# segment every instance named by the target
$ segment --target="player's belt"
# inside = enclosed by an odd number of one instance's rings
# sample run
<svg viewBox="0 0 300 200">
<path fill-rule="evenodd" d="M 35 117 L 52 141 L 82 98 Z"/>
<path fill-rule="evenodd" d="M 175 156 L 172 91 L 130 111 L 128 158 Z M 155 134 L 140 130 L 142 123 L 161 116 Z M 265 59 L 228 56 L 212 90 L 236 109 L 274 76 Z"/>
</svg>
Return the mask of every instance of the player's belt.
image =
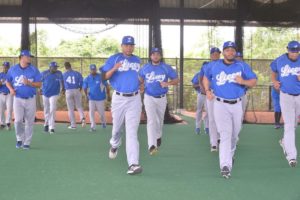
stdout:
<svg viewBox="0 0 300 200">
<path fill-rule="evenodd" d="M 126 97 L 130 97 L 134 96 L 138 94 L 138 91 L 137 91 L 133 93 L 124 93 L 116 92 L 116 94 L 122 96 Z"/>
<path fill-rule="evenodd" d="M 216 100 L 224 103 L 231 104 L 235 104 L 239 102 L 240 100 L 241 102 L 241 98 L 239 98 L 235 100 L 230 100 L 222 99 L 218 97 L 217 96 Z"/>
<path fill-rule="evenodd" d="M 163 95 L 157 96 L 153 96 L 151 97 L 158 98 L 162 98 L 166 96 L 164 93 Z"/>
<path fill-rule="evenodd" d="M 293 94 L 285 93 L 292 96 L 299 96 L 300 94 Z"/>
<path fill-rule="evenodd" d="M 8 95 L 8 93 L 0 93 L 3 95 Z"/>
</svg>

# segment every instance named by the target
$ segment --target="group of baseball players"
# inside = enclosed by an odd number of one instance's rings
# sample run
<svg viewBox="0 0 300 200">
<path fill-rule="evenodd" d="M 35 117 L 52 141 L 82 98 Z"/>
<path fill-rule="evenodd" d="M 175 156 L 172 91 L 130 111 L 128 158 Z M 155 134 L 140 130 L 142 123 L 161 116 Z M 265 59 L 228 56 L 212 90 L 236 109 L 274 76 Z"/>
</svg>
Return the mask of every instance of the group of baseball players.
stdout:
<svg viewBox="0 0 300 200">
<path fill-rule="evenodd" d="M 69 62 L 64 62 L 65 70 L 64 74 L 58 68 L 58 64 L 52 61 L 49 65 L 49 69 L 40 73 L 38 69 L 31 64 L 31 53 L 27 50 L 22 50 L 19 57 L 19 63 L 11 67 L 9 62 L 3 62 L 3 71 L 0 75 L 0 118 L 1 128 L 11 129 L 12 109 L 14 113 L 14 119 L 16 138 L 16 148 L 30 149 L 36 110 L 36 94 L 38 90 L 43 98 L 45 122 L 44 131 L 51 134 L 55 133 L 55 115 L 57 103 L 60 94 L 65 95 L 67 104 L 70 123 L 69 129 L 76 129 L 75 109 L 79 112 L 80 120 L 83 127 L 87 124 L 82 105 L 82 88 L 89 105 L 89 113 L 91 124 L 90 132 L 96 132 L 95 111 L 99 113 L 103 128 L 106 128 L 105 110 L 105 100 L 111 98 L 108 83 L 114 90 L 112 96 L 111 108 L 112 116 L 112 135 L 110 140 L 109 159 L 115 159 L 121 146 L 122 132 L 126 133 L 126 151 L 128 166 L 127 174 L 133 175 L 143 172 L 139 160 L 139 151 L 138 130 L 143 103 L 147 116 L 147 127 L 148 149 L 150 155 L 155 155 L 162 143 L 164 116 L 167 104 L 168 86 L 177 85 L 179 81 L 177 73 L 171 66 L 163 62 L 161 48 L 151 48 L 149 62 L 142 66 L 140 58 L 134 55 L 135 39 L 131 36 L 124 36 L 121 45 L 121 52 L 109 57 L 104 65 L 98 69 L 95 64 L 90 64 L 90 73 L 84 80 L 80 73 L 74 70 Z M 200 70 L 191 81 L 198 94 L 197 101 L 196 128 L 195 130 L 198 135 L 201 131 L 202 110 L 204 106 L 207 114 L 204 118 L 205 132 L 209 134 L 211 151 L 215 152 L 219 151 L 219 158 L 221 174 L 224 178 L 230 178 L 237 143 L 242 125 L 247 100 L 246 95 L 247 90 L 255 86 L 258 78 L 249 65 L 242 60 L 242 54 L 237 52 L 237 48 L 234 42 L 228 41 L 223 44 L 223 52 L 214 46 L 210 51 L 211 61 L 204 63 Z M 284 122 L 284 135 L 280 143 L 290 166 L 295 167 L 297 162 L 297 152 L 295 144 L 295 129 L 300 111 L 300 60 L 299 56 L 300 44 L 296 41 L 291 41 L 287 47 L 288 52 L 274 60 L 271 65 L 273 86 L 276 91 L 280 91 L 280 104 Z M 145 94 L 142 102 L 141 93 Z M 7 114 L 5 120 L 4 113 L 5 109 Z M 222 53 L 224 59 L 219 59 Z"/>
<path fill-rule="evenodd" d="M 197 92 L 197 101 L 196 126 L 195 130 L 196 134 L 200 134 L 201 130 L 202 119 L 204 119 L 205 132 L 209 134 L 210 140 L 211 152 L 215 152 L 219 151 L 219 158 L 221 174 L 225 179 L 231 177 L 231 172 L 234 161 L 234 156 L 247 104 L 247 90 L 255 86 L 257 82 L 257 76 L 252 70 L 250 66 L 243 61 L 243 55 L 237 51 L 236 43 L 228 41 L 223 44 L 223 59 L 220 59 L 221 52 L 218 48 L 214 47 L 210 49 L 211 62 L 205 62 L 198 73 L 196 73 L 192 80 L 193 86 Z M 274 60 L 271 64 L 272 96 L 275 115 L 275 129 L 281 128 L 280 119 L 282 114 L 284 121 L 284 133 L 283 137 L 279 142 L 283 150 L 285 156 L 290 166 L 295 167 L 297 163 L 297 151 L 295 143 L 295 132 L 300 112 L 300 60 L 299 56 L 300 46 L 299 42 L 295 41 L 288 42 L 287 52 Z M 207 111 L 203 117 L 203 108 Z"/>
</svg>

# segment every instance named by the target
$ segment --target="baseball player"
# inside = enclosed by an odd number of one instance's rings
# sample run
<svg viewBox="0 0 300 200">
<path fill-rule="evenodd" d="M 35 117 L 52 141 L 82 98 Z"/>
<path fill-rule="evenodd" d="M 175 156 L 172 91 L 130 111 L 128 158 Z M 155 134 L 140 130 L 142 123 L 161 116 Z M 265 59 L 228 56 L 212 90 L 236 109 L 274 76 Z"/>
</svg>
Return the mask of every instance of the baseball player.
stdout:
<svg viewBox="0 0 300 200">
<path fill-rule="evenodd" d="M 145 94 L 144 99 L 144 103 L 147 116 L 147 125 L 148 147 L 150 155 L 156 154 L 161 144 L 162 138 L 162 131 L 164 120 L 164 116 L 167 104 L 167 97 L 168 87 L 172 85 L 177 85 L 179 81 L 176 71 L 169 65 L 161 61 L 162 57 L 162 51 L 158 48 L 152 48 L 150 57 L 151 61 L 142 67 L 139 73 L 139 77 L 142 84 L 144 84 L 144 88 Z"/>
<path fill-rule="evenodd" d="M 41 91 L 43 99 L 44 111 L 44 119 L 45 117 L 44 130 L 45 132 L 49 132 L 51 134 L 55 133 L 55 115 L 56 111 L 57 101 L 59 97 L 59 94 L 63 86 L 63 77 L 62 72 L 58 70 L 58 66 L 56 62 L 51 62 L 49 65 L 49 69 L 44 71 L 41 73 L 42 87 Z"/>
<path fill-rule="evenodd" d="M 195 130 L 196 134 L 200 134 L 201 132 L 202 119 L 203 117 L 202 115 L 204 106 L 206 111 L 207 111 L 206 98 L 203 87 L 201 89 L 200 84 L 200 72 L 202 71 L 198 71 L 194 76 L 191 81 L 193 85 L 193 88 L 196 90 L 197 94 L 197 103 L 196 116 L 195 123 L 196 127 Z M 208 118 L 208 114 L 206 113 L 204 117 L 204 123 L 205 131 L 208 135 L 209 131 Z M 204 62 L 202 66 L 202 69 L 204 65 L 208 64 L 208 62 Z M 203 74 L 202 75 L 203 77 Z"/>
<path fill-rule="evenodd" d="M 82 96 L 81 91 L 83 82 L 83 78 L 81 74 L 78 72 L 72 69 L 71 65 L 69 62 L 65 62 L 65 67 L 66 71 L 63 75 L 64 87 L 66 96 L 66 100 L 68 109 L 68 113 L 70 121 L 70 126 L 67 127 L 70 129 L 76 129 L 76 123 L 75 112 L 74 114 L 75 108 L 76 108 L 79 113 L 82 126 L 83 127 L 85 127 L 85 118 L 82 105 Z"/>
<path fill-rule="evenodd" d="M 295 143 L 295 129 L 297 125 L 298 117 L 300 113 L 300 60 L 299 56 L 300 46 L 299 42 L 295 41 L 288 42 L 287 48 L 288 52 L 280 56 L 274 60 L 271 64 L 271 78 L 275 89 L 280 91 L 280 105 L 283 118 L 284 122 L 284 133 L 283 137 L 279 142 L 283 149 L 285 155 L 288 162 L 291 167 L 295 167 L 297 163 L 297 151 Z M 277 75 L 279 80 L 277 80 Z"/>
<path fill-rule="evenodd" d="M 114 90 L 112 100 L 111 108 L 113 121 L 112 136 L 110 140 L 111 147 L 109 151 L 109 159 L 115 159 L 119 148 L 121 144 L 121 131 L 125 121 L 126 143 L 126 147 L 127 161 L 129 166 L 127 174 L 134 175 L 142 172 L 142 168 L 139 162 L 139 146 L 138 135 L 137 135 L 142 107 L 141 97 L 139 91 L 140 82 L 139 84 L 138 72 L 140 68 L 140 58 L 132 54 L 134 50 L 135 43 L 133 36 L 124 36 L 121 45 L 122 52 L 109 57 L 105 64 L 101 69 L 105 80 L 109 79 L 111 85 Z"/>
<path fill-rule="evenodd" d="M 22 148 L 26 150 L 30 149 L 30 145 L 32 137 L 36 110 L 36 89 L 41 87 L 41 75 L 39 71 L 36 67 L 31 64 L 31 55 L 30 51 L 26 50 L 22 50 L 19 57 L 20 63 L 12 67 L 8 70 L 6 86 L 9 88 L 10 94 L 14 96 L 13 106 L 15 122 L 16 141 L 16 148 Z M 25 123 L 22 123 L 24 119 Z"/>
<path fill-rule="evenodd" d="M 229 41 L 224 43 L 223 48 L 223 53 L 224 59 L 219 60 L 209 63 L 208 69 L 205 73 L 204 81 L 204 86 L 208 100 L 214 102 L 214 118 L 216 123 L 217 129 L 220 134 L 220 149 L 219 154 L 221 174 L 224 178 L 228 178 L 231 176 L 231 172 L 238 135 L 241 129 L 242 123 L 241 119 L 242 117 L 242 109 L 241 98 L 244 94 L 244 88 L 256 86 L 257 78 L 251 69 L 250 66 L 245 63 L 235 59 L 236 49 L 235 43 Z"/>
<path fill-rule="evenodd" d="M 215 123 L 214 114 L 214 110 L 213 112 L 214 107 L 213 104 L 214 102 L 207 99 L 206 98 L 207 110 L 209 121 L 209 132 L 210 140 L 211 152 L 217 152 L 218 150 L 219 137 L 220 138 L 218 131 L 217 133 L 217 128 Z M 220 56 L 221 52 L 219 48 L 213 47 L 210 50 L 210 57 L 212 62 L 220 59 Z M 209 69 L 210 65 L 209 64 L 205 64 L 201 69 L 202 72 L 199 73 L 202 73 L 204 75 Z M 200 77 L 200 81 L 203 85 L 203 77 L 204 76 Z"/>
<path fill-rule="evenodd" d="M 0 73 L 0 117 L 1 129 L 5 128 L 5 126 L 7 130 L 10 130 L 11 128 L 11 124 L 13 105 L 13 97 L 10 93 L 9 90 L 6 85 L 6 79 L 7 73 L 10 67 L 10 63 L 8 62 L 3 62 L 3 72 Z M 6 118 L 5 115 L 5 109 L 6 111 Z"/>
<path fill-rule="evenodd" d="M 100 116 L 103 128 L 106 128 L 105 108 L 105 104 L 106 94 L 107 92 L 107 96 L 109 100 L 110 98 L 110 91 L 107 82 L 102 80 L 101 74 L 97 73 L 97 68 L 95 64 L 91 64 L 90 67 L 90 75 L 85 78 L 83 84 L 83 88 L 89 104 L 89 113 L 91 125 L 90 132 L 95 132 L 96 130 L 95 115 L 96 110 Z"/>
<path fill-rule="evenodd" d="M 271 90 L 271 94 L 273 106 L 274 112 L 275 125 L 274 128 L 277 129 L 281 128 L 282 127 L 280 123 L 281 116 L 282 112 L 281 114 L 280 99 L 280 91 L 274 88 L 274 85 L 273 85 Z M 276 80 L 279 81 L 279 77 L 277 76 Z"/>
</svg>

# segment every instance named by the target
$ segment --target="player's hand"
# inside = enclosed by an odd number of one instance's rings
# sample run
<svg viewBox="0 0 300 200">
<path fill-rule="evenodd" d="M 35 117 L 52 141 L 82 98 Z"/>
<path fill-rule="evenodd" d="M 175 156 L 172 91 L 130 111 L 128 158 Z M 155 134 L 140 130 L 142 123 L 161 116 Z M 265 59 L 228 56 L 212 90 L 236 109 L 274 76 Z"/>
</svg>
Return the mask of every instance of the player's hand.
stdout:
<svg viewBox="0 0 300 200">
<path fill-rule="evenodd" d="M 26 85 L 31 85 L 31 80 L 30 82 L 27 78 L 23 77 L 23 84 Z"/>
<path fill-rule="evenodd" d="M 167 82 L 160 82 L 161 87 L 164 88 L 168 87 L 169 85 L 169 83 Z"/>
<path fill-rule="evenodd" d="M 115 64 L 113 68 L 116 70 L 117 70 L 121 67 L 123 63 L 121 62 L 119 62 Z"/>
<path fill-rule="evenodd" d="M 239 75 L 235 77 L 235 80 L 238 84 L 243 85 L 244 85 L 244 79 L 240 76 Z"/>
<path fill-rule="evenodd" d="M 214 94 L 209 90 L 207 91 L 206 92 L 206 96 L 208 100 L 213 100 L 214 98 Z"/>
<path fill-rule="evenodd" d="M 10 93 L 13 97 L 14 95 L 15 97 L 16 93 L 14 89 L 10 89 Z"/>
<path fill-rule="evenodd" d="M 275 81 L 274 80 L 273 85 L 276 90 L 279 90 L 280 88 L 280 82 L 279 81 Z"/>
</svg>

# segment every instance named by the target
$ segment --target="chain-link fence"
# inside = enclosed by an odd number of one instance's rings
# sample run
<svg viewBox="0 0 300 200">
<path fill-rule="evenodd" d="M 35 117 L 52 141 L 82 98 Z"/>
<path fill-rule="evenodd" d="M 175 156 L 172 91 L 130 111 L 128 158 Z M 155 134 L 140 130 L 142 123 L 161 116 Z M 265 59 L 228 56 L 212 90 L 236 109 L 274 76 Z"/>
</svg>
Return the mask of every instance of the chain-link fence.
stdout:
<svg viewBox="0 0 300 200">
<path fill-rule="evenodd" d="M 271 60 L 245 60 L 252 68 L 258 76 L 258 85 L 252 89 L 248 93 L 248 97 L 249 101 L 248 106 L 248 110 L 265 111 L 271 110 L 270 87 L 270 67 L 269 67 Z M 106 58 L 96 58 L 74 57 L 37 57 L 39 58 L 34 58 L 33 63 L 38 66 L 38 67 L 41 72 L 47 69 L 50 62 L 55 60 L 59 65 L 61 71 L 64 71 L 63 63 L 67 61 L 70 62 L 74 70 L 79 71 L 85 78 L 89 73 L 89 65 L 93 63 L 100 67 L 105 63 Z M 184 109 L 194 111 L 196 107 L 196 101 L 197 95 L 191 84 L 191 80 L 195 73 L 199 71 L 203 63 L 209 59 L 202 59 L 186 58 L 184 61 L 184 78 L 183 76 L 184 84 L 184 97 L 183 101 L 184 105 Z M 168 94 L 168 102 L 170 110 L 176 111 L 179 107 L 179 89 L 180 85 L 175 87 L 171 87 Z M 165 58 L 164 61 L 173 66 L 177 70 L 178 74 L 180 73 L 179 68 L 179 58 Z M 8 61 L 12 64 L 18 63 L 18 58 L 14 57 L 0 57 L 0 62 Z M 58 110 L 66 110 L 65 96 L 64 98 L 62 95 L 58 101 Z M 147 58 L 143 58 L 141 62 L 145 63 L 149 60 Z M 41 110 L 41 97 L 38 102 L 38 106 Z M 87 109 L 88 104 L 84 101 L 84 108 Z M 107 109 L 111 106 L 107 103 Z"/>
</svg>

